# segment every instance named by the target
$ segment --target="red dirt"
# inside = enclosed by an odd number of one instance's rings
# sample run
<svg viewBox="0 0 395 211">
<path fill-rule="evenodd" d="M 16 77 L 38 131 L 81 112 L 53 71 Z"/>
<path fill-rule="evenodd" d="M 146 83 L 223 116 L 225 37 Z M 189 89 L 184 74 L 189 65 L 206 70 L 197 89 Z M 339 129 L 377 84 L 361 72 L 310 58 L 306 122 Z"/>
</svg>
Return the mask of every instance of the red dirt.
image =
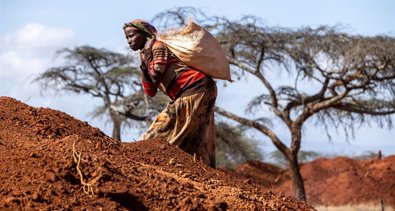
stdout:
<svg viewBox="0 0 395 211">
<path fill-rule="evenodd" d="M 313 210 L 310 206 L 286 196 L 269 192 L 260 186 L 233 177 L 221 171 L 213 169 L 199 162 L 195 162 L 191 156 L 161 140 L 148 140 L 131 143 L 117 143 L 99 130 L 62 112 L 45 108 L 34 108 L 23 103 L 8 97 L 0 97 L 0 209 L 9 209 L 72 210 L 76 209 L 103 210 Z M 90 191 L 91 195 L 84 192 L 82 181 L 92 184 Z M 80 166 L 73 157 L 77 153 L 81 153 Z M 78 170 L 82 172 L 83 178 L 79 177 Z"/>
<path fill-rule="evenodd" d="M 308 163 L 301 165 L 301 173 L 304 180 L 307 197 L 307 202 L 314 205 L 330 205 L 334 206 L 354 204 L 374 203 L 378 204 L 381 197 L 385 204 L 395 207 L 395 155 L 391 155 L 383 159 L 357 160 L 345 157 L 338 157 L 330 159 L 326 158 L 320 158 Z M 286 195 L 292 195 L 290 190 L 291 184 L 290 177 L 287 171 L 274 166 L 257 161 L 244 163 L 234 170 L 226 170 L 231 174 L 242 179 L 248 179 L 267 188 L 274 192 L 283 193 Z"/>
</svg>

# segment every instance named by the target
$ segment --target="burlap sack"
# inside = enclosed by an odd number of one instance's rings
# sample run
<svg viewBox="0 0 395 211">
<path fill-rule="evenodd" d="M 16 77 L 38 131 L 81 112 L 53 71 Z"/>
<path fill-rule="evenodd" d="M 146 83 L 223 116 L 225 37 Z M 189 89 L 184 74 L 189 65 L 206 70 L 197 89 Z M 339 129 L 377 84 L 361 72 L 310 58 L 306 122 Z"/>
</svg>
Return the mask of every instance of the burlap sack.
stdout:
<svg viewBox="0 0 395 211">
<path fill-rule="evenodd" d="M 214 78 L 227 80 L 231 80 L 229 64 L 224 51 L 221 47 L 216 39 L 206 30 L 192 21 L 189 21 L 187 25 L 177 30 L 173 30 L 165 33 L 159 36 L 158 39 L 164 42 L 171 51 L 182 61 L 188 65 Z"/>
</svg>

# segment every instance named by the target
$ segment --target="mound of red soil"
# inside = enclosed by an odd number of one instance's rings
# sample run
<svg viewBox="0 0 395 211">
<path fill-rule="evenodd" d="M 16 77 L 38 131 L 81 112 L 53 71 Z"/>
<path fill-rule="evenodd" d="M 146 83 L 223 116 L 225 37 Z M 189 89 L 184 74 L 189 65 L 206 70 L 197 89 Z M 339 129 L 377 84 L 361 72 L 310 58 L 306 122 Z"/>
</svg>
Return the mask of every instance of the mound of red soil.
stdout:
<svg viewBox="0 0 395 211">
<path fill-rule="evenodd" d="M 251 160 L 240 165 L 235 169 L 220 169 L 240 179 L 243 179 L 249 182 L 253 183 L 258 184 L 267 188 L 271 188 L 281 183 L 285 180 L 290 179 L 283 174 L 287 171 L 274 165 L 266 163 L 256 160 Z"/>
<path fill-rule="evenodd" d="M 381 197 L 385 204 L 395 207 L 395 155 L 383 159 L 357 160 L 345 157 L 338 157 L 330 159 L 326 158 L 320 158 L 308 163 L 301 165 L 301 173 L 304 181 L 307 197 L 307 202 L 314 205 L 331 205 L 333 206 L 355 204 L 372 203 L 378 204 Z M 257 161 L 253 163 L 248 162 L 231 171 L 231 174 L 240 178 L 250 179 L 256 183 L 264 186 L 272 191 L 288 195 L 292 195 L 290 190 L 291 186 L 290 176 L 286 170 L 282 170 L 271 165 Z"/>
<path fill-rule="evenodd" d="M 11 210 L 22 209 L 71 210 L 77 209 L 102 210 L 286 210 L 309 210 L 313 209 L 307 204 L 282 195 L 266 191 L 260 186 L 239 180 L 221 171 L 213 169 L 195 160 L 191 156 L 161 140 L 149 140 L 132 143 L 119 143 L 114 141 L 99 130 L 64 113 L 46 108 L 34 108 L 8 97 L 0 97 L 0 209 L 6 208 Z"/>
<path fill-rule="evenodd" d="M 331 159 L 321 158 L 302 166 L 302 173 L 305 182 L 308 199 L 309 202 L 314 204 L 335 205 L 353 204 L 370 203 L 378 203 L 381 197 L 385 203 L 395 207 L 395 156 L 390 156 L 380 160 L 376 159 L 368 160 L 355 160 L 345 157 L 339 157 Z M 289 184 L 284 183 L 282 188 L 285 189 Z"/>
</svg>

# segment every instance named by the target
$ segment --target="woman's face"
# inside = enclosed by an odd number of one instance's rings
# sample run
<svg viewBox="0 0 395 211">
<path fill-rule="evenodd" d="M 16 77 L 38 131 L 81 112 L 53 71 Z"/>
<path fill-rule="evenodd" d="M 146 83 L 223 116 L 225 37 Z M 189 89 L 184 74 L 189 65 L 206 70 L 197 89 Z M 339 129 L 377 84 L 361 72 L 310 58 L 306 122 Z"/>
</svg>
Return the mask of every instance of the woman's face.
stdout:
<svg viewBox="0 0 395 211">
<path fill-rule="evenodd" d="M 147 37 L 144 32 L 141 31 L 133 27 L 126 27 L 124 30 L 125 35 L 129 46 L 133 51 L 135 51 L 143 49 L 147 40 Z"/>
</svg>

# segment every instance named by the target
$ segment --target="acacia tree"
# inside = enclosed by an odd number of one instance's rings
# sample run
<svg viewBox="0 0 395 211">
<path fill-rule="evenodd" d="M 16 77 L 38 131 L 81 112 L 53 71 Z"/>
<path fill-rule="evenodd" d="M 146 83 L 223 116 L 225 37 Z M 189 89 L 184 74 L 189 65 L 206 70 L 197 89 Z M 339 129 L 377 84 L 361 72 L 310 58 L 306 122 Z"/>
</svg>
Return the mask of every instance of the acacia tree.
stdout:
<svg viewBox="0 0 395 211">
<path fill-rule="evenodd" d="M 247 110 L 267 108 L 278 119 L 283 123 L 289 131 L 291 138 L 289 147 L 270 126 L 258 121 L 239 116 L 220 108 L 215 109 L 218 113 L 243 124 L 253 127 L 268 137 L 281 153 L 286 157 L 292 177 L 294 193 L 296 197 L 305 200 L 305 192 L 302 177 L 299 170 L 298 155 L 302 139 L 302 130 L 306 122 L 311 119 L 316 125 L 323 126 L 325 130 L 331 125 L 337 128 L 345 128 L 346 135 L 360 125 L 366 123 L 370 120 L 375 120 L 380 127 L 387 126 L 391 129 L 393 116 L 395 110 L 395 38 L 387 36 L 378 36 L 372 37 L 354 36 L 339 32 L 333 27 L 304 28 L 298 30 L 280 29 L 265 27 L 259 23 L 259 19 L 252 17 L 233 22 L 225 19 L 220 25 L 217 36 L 227 51 L 230 63 L 236 71 L 241 71 L 257 78 L 263 85 L 264 89 L 258 90 L 260 94 L 250 101 Z M 276 85 L 266 77 L 274 73 L 280 75 L 282 71 L 289 73 L 292 83 L 280 82 Z M 329 136 L 331 131 L 326 130 Z"/>
<path fill-rule="evenodd" d="M 36 77 L 34 81 L 39 82 L 44 89 L 71 92 L 79 94 L 86 94 L 102 100 L 103 104 L 94 112 L 96 116 L 108 112 L 110 118 L 113 125 L 112 139 L 121 141 L 121 131 L 122 123 L 127 122 L 127 119 L 138 121 L 145 121 L 149 118 L 143 111 L 132 112 L 134 108 L 138 107 L 140 102 L 145 102 L 141 93 L 140 74 L 138 69 L 132 66 L 132 59 L 130 56 L 114 52 L 104 49 L 99 49 L 88 46 L 80 46 L 72 49 L 66 48 L 59 50 L 56 54 L 64 59 L 64 65 L 50 68 Z M 120 103 L 130 105 L 128 110 L 124 109 L 122 114 L 116 109 Z"/>
<path fill-rule="evenodd" d="M 213 33 L 226 51 L 233 73 L 241 77 L 247 75 L 254 77 L 263 85 L 263 89 L 254 90 L 257 96 L 252 99 L 246 109 L 248 111 L 255 111 L 253 119 L 237 115 L 222 108 L 216 107 L 217 113 L 255 129 L 267 136 L 287 160 L 292 179 L 293 189 L 296 197 L 305 201 L 306 198 L 303 181 L 299 168 L 298 155 L 301 146 L 302 136 L 302 130 L 305 126 L 307 121 L 316 121 L 315 125 L 323 127 L 329 138 L 331 131 L 327 129 L 332 126 L 336 129 L 343 128 L 346 135 L 353 132 L 355 128 L 372 120 L 382 127 L 387 126 L 391 129 L 395 105 L 395 38 L 387 36 L 366 37 L 339 32 L 335 27 L 322 26 L 317 28 L 304 28 L 297 30 L 264 26 L 257 17 L 248 16 L 236 21 L 217 17 L 207 18 L 203 25 Z M 195 11 L 190 8 L 176 8 L 160 14 L 155 17 L 162 20 L 167 18 L 176 23 L 184 23 L 190 12 L 200 15 L 200 11 Z M 273 126 L 260 120 L 265 119 L 268 112 L 275 118 L 280 121 L 289 132 L 291 140 L 283 140 Z M 286 73 L 289 80 L 279 81 L 268 80 L 269 75 L 280 75 Z M 175 21 L 181 18 L 185 21 Z"/>
</svg>

